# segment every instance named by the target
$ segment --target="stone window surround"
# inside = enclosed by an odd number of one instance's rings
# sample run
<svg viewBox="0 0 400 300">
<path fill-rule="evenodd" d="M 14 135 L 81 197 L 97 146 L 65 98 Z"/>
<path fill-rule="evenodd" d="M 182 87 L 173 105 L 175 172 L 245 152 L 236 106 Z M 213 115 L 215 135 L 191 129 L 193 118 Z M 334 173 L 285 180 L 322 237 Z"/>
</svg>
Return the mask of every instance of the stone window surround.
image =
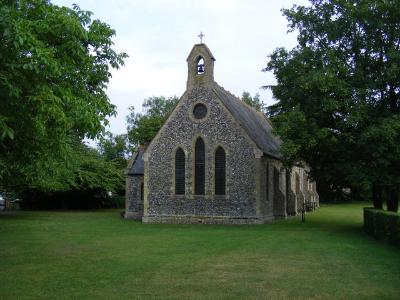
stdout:
<svg viewBox="0 0 400 300">
<path fill-rule="evenodd" d="M 192 172 L 188 171 L 189 166 L 188 162 L 190 154 L 194 157 L 195 145 L 196 141 L 199 137 L 203 139 L 205 145 L 205 149 L 206 157 L 209 149 L 207 146 L 209 144 L 206 138 L 202 135 L 196 135 L 192 141 L 191 149 L 187 149 L 181 144 L 175 146 L 171 154 L 171 165 L 173 172 L 171 189 L 171 193 L 174 197 L 183 198 L 188 197 L 186 196 L 204 199 L 208 198 L 211 196 L 216 199 L 229 199 L 229 174 L 227 166 L 225 169 L 225 195 L 215 195 L 215 154 L 216 150 L 220 147 L 225 151 L 225 163 L 228 167 L 229 155 L 229 151 L 221 144 L 216 144 L 213 149 L 212 162 L 205 160 L 206 175 L 207 173 L 207 167 L 211 162 L 211 181 L 209 181 L 211 184 L 211 189 L 207 189 L 207 183 L 204 195 L 198 195 L 194 194 L 194 180 L 188 180 L 187 176 L 194 177 L 194 166 L 195 162 L 192 158 Z M 175 158 L 176 152 L 179 148 L 182 149 L 185 155 L 185 174 L 186 178 L 185 183 L 185 194 L 175 194 Z M 206 192 L 211 190 L 211 194 Z M 206 177 L 206 183 L 208 178 Z"/>
<path fill-rule="evenodd" d="M 204 119 L 207 114 L 208 109 L 207 108 L 204 104 L 201 103 L 197 103 L 194 107 L 192 112 L 193 116 L 197 119 Z"/>
<path fill-rule="evenodd" d="M 183 145 L 177 145 L 173 150 L 171 153 L 171 158 L 172 178 L 171 193 L 176 197 L 183 197 L 188 194 L 187 183 L 187 164 L 188 154 Z M 178 150 L 179 149 L 180 149 L 184 152 L 185 158 L 185 190 L 184 194 L 177 194 L 175 193 L 176 175 L 175 162 L 176 164 L 176 154 Z"/>
<path fill-rule="evenodd" d="M 218 146 L 214 149 L 214 153 L 213 158 L 214 158 L 213 165 L 213 176 L 212 180 L 213 186 L 212 192 L 213 190 L 213 195 L 218 196 L 225 196 L 226 194 L 226 185 L 227 187 L 226 181 L 227 177 L 226 166 L 226 152 L 223 146 Z M 224 180 L 225 184 L 224 189 L 224 193 L 222 194 L 216 194 L 216 153 L 218 149 L 222 149 L 222 150 L 224 153 L 224 158 L 225 162 L 224 169 Z"/>
<path fill-rule="evenodd" d="M 195 195 L 206 195 L 206 174 L 207 176 L 206 161 L 207 159 L 204 138 L 198 137 L 195 142 L 194 149 L 193 162 L 194 160 L 193 175 L 194 191 Z"/>
<path fill-rule="evenodd" d="M 201 76 L 205 74 L 206 72 L 206 63 L 205 58 L 201 55 L 200 55 L 196 58 L 195 63 L 195 72 L 196 76 Z M 203 71 L 204 69 L 203 73 L 199 73 L 198 70 L 199 64 L 202 59 L 203 61 Z"/>
<path fill-rule="evenodd" d="M 173 152 L 174 157 L 173 162 L 174 162 L 173 169 L 173 186 L 174 194 L 177 195 L 185 195 L 187 191 L 186 190 L 186 173 L 187 175 L 186 167 L 187 155 L 183 148 L 184 147 L 176 147 Z M 184 164 L 185 162 L 184 171 L 184 190 L 183 194 L 177 194 L 176 191 L 176 158 L 178 150 L 180 150 L 183 152 L 184 158 Z"/>
<path fill-rule="evenodd" d="M 208 104 L 203 101 L 199 100 L 201 101 L 196 101 L 190 105 L 189 114 L 189 118 L 192 122 L 197 123 L 199 123 L 204 122 L 208 120 L 209 112 L 210 112 L 210 108 L 209 108 Z M 201 104 L 205 106 L 207 110 L 204 118 L 198 119 L 194 116 L 193 112 L 194 108 L 197 104 Z M 204 138 L 203 139 L 204 141 Z"/>
</svg>

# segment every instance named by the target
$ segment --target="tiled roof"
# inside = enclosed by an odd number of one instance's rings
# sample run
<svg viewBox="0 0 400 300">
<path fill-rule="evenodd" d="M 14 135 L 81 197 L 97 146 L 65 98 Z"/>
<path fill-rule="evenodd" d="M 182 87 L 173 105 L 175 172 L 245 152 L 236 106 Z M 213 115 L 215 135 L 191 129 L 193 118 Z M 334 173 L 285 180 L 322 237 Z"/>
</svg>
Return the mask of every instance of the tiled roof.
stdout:
<svg viewBox="0 0 400 300">
<path fill-rule="evenodd" d="M 127 174 L 130 175 L 144 175 L 144 165 L 143 154 L 145 149 L 143 147 L 139 147 L 138 151 L 133 155 L 133 158 L 131 162 L 128 166 L 128 170 Z"/>
<path fill-rule="evenodd" d="M 280 158 L 279 148 L 282 142 L 279 138 L 272 133 L 273 129 L 269 120 L 262 113 L 257 111 L 232 94 L 216 84 L 214 90 L 217 96 L 223 103 L 233 116 L 239 123 L 248 135 L 265 154 L 278 158 Z"/>
</svg>

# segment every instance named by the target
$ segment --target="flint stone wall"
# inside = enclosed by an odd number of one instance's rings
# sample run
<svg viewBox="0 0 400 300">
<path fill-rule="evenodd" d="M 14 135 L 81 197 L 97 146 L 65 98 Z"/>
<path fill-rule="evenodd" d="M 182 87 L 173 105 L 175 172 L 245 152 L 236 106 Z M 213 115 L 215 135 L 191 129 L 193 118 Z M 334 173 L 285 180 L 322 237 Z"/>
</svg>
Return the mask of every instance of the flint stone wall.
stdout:
<svg viewBox="0 0 400 300">
<path fill-rule="evenodd" d="M 256 214 L 255 160 L 254 151 L 255 145 L 245 134 L 210 88 L 198 86 L 194 88 L 183 96 L 178 106 L 153 142 L 147 152 L 148 156 L 145 185 L 145 196 L 147 203 L 143 222 L 187 222 L 192 223 L 190 216 L 205 217 L 204 220 L 217 220 L 226 223 L 230 223 L 227 218 L 214 218 L 218 217 L 231 217 L 237 220 L 242 219 L 255 220 Z M 205 195 L 194 195 L 194 147 L 197 137 L 203 138 L 205 145 Z M 214 154 L 218 146 L 222 146 L 226 153 L 226 196 L 214 195 Z M 175 152 L 178 147 L 182 148 L 185 153 L 185 195 L 174 195 L 174 166 Z M 208 110 L 206 118 L 200 121 L 193 118 L 192 114 L 193 106 L 199 102 L 205 104 Z"/>
<path fill-rule="evenodd" d="M 142 175 L 129 175 L 126 179 L 126 198 L 127 200 L 125 217 L 134 219 L 141 220 L 143 215 L 143 198 L 141 194 L 141 186 L 144 181 Z"/>
</svg>

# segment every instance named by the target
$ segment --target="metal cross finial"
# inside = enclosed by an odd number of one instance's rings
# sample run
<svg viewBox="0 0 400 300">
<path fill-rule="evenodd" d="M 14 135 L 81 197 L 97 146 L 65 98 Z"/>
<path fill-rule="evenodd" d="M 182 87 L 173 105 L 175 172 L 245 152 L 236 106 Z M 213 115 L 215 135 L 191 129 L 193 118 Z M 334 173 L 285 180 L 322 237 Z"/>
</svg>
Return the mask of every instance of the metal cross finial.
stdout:
<svg viewBox="0 0 400 300">
<path fill-rule="evenodd" d="M 202 43 L 202 40 L 205 35 L 201 32 L 200 33 L 198 36 L 200 39 L 200 43 Z"/>
</svg>

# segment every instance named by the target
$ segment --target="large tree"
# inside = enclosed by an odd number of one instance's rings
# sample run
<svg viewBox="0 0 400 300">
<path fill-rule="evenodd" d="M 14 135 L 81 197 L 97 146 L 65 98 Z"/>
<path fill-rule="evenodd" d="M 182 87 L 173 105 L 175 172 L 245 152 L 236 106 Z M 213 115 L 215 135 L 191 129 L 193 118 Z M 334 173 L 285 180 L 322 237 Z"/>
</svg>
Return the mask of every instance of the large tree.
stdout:
<svg viewBox="0 0 400 300">
<path fill-rule="evenodd" d="M 298 46 L 289 51 L 279 47 L 272 55 L 265 71 L 274 71 L 278 84 L 271 86 L 274 96 L 279 101 L 268 109 L 277 131 L 284 141 L 282 150 L 288 164 L 301 161 L 305 162 L 311 166 L 313 176 L 318 179 L 320 191 L 324 194 L 329 191 L 350 187 L 353 192 L 369 190 L 374 192 L 375 207 L 383 207 L 380 200 L 383 190 L 388 196 L 388 206 L 390 210 L 397 210 L 397 198 L 400 179 L 400 8 L 397 0 L 310 0 L 310 7 L 298 6 L 283 10 L 292 31 L 298 31 Z"/>
<path fill-rule="evenodd" d="M 84 11 L 75 5 L 73 9 L 55 6 L 46 0 L 20 0 L 18 1 L 0 1 L 0 96 L 0 181 L 3 188 L 12 189 L 19 187 L 36 186 L 40 185 L 44 188 L 54 189 L 53 183 L 47 184 L 47 178 L 51 183 L 55 171 L 60 173 L 71 149 L 71 140 L 95 137 L 102 132 L 108 117 L 115 114 L 115 107 L 110 102 L 104 90 L 111 76 L 109 68 L 117 68 L 123 64 L 125 53 L 117 53 L 112 49 L 115 31 L 106 24 L 98 20 L 92 20 L 90 12 Z"/>
<path fill-rule="evenodd" d="M 107 132 L 98 140 L 97 147 L 100 153 L 107 161 L 111 161 L 116 162 L 121 169 L 125 169 L 127 163 L 126 159 L 130 154 L 128 147 L 127 140 L 127 134 L 112 134 L 111 132 Z"/>
<path fill-rule="evenodd" d="M 129 108 L 131 112 L 127 117 L 128 128 L 127 129 L 129 142 L 132 148 L 142 144 L 146 144 L 150 143 L 173 110 L 176 106 L 179 100 L 180 99 L 175 96 L 167 98 L 163 96 L 153 96 L 145 100 L 142 106 L 143 110 L 143 113 L 135 113 L 135 110 L 133 106 Z"/>
<path fill-rule="evenodd" d="M 55 168 L 49 175 L 49 170 L 43 170 L 39 175 L 34 185 L 26 186 L 17 192 L 23 199 L 23 205 L 27 208 L 39 208 L 43 209 L 54 208 L 87 208 L 110 207 L 112 200 L 110 196 L 110 192 L 117 193 L 124 189 L 124 177 L 118 160 L 109 160 L 106 156 L 101 154 L 96 150 L 84 144 L 78 139 L 73 140 L 69 142 L 69 148 L 66 161 L 56 160 L 51 163 Z M 46 181 L 42 184 L 40 180 Z"/>
</svg>

